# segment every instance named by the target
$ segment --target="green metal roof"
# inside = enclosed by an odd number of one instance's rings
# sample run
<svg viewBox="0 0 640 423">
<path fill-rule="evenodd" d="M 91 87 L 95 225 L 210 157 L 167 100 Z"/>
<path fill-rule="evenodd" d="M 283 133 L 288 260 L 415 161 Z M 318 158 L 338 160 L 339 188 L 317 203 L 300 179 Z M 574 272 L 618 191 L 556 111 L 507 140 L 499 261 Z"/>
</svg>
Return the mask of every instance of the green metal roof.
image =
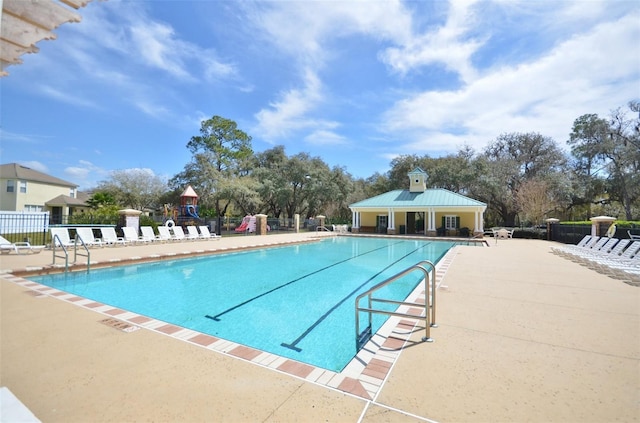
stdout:
<svg viewBox="0 0 640 423">
<path fill-rule="evenodd" d="M 486 207 L 485 203 L 470 198 L 460 194 L 455 193 L 445 189 L 428 189 L 423 192 L 409 192 L 409 190 L 395 190 L 358 202 L 351 204 L 349 208 L 386 208 L 390 207 L 395 208 L 432 207 Z"/>
</svg>

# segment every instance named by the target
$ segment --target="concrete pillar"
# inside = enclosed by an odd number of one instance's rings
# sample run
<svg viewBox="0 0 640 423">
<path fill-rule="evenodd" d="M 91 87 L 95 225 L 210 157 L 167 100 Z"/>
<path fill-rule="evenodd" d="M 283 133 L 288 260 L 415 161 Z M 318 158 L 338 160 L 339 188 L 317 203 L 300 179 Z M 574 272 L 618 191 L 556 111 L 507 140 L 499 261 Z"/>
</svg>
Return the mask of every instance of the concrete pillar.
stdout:
<svg viewBox="0 0 640 423">
<path fill-rule="evenodd" d="M 267 235 L 268 230 L 267 227 L 267 215 L 263 214 L 258 214 L 254 217 L 256 217 L 256 235 Z"/>
<path fill-rule="evenodd" d="M 138 210 L 130 209 L 124 209 L 118 211 L 119 215 L 119 221 L 118 226 L 123 227 L 134 227 L 139 232 L 139 223 L 140 219 L 139 217 L 142 212 Z"/>
<path fill-rule="evenodd" d="M 295 214 L 294 217 L 294 227 L 295 233 L 299 233 L 300 227 L 300 216 L 299 214 Z"/>
<path fill-rule="evenodd" d="M 325 226 L 325 222 L 326 216 L 320 215 L 316 216 L 319 222 L 318 225 L 319 227 L 323 227 Z"/>
<path fill-rule="evenodd" d="M 597 216 L 599 217 L 594 217 L 590 219 L 592 222 L 592 236 L 607 236 L 607 231 L 611 224 L 615 222 L 616 218 L 607 216 Z"/>
<path fill-rule="evenodd" d="M 547 225 L 547 240 L 550 241 L 551 241 L 552 225 L 554 225 L 558 223 L 559 221 L 559 219 L 555 218 L 549 218 L 545 220 L 545 221 Z"/>
</svg>

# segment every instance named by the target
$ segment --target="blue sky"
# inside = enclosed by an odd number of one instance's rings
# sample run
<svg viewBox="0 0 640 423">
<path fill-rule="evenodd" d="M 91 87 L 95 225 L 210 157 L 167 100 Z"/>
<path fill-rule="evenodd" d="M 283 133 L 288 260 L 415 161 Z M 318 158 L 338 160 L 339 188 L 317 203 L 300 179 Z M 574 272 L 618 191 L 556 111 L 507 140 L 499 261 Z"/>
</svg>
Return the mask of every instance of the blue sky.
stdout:
<svg viewBox="0 0 640 423">
<path fill-rule="evenodd" d="M 640 3 L 633 1 L 391 1 L 125 1 L 94 1 L 78 11 L 83 22 L 65 24 L 55 30 L 58 40 L 38 42 L 40 53 L 23 56 L 24 64 L 7 68 L 10 75 L 0 79 L 1 121 L 0 162 L 18 162 L 89 189 L 108 177 L 111 170 L 146 169 L 165 179 L 181 171 L 191 158 L 185 144 L 199 132 L 201 120 L 217 115 L 233 120 L 253 138 L 252 147 L 258 152 L 283 144 L 288 155 L 304 152 L 320 157 L 331 166 L 342 166 L 356 178 L 387 171 L 391 160 L 399 154 L 443 156 L 467 144 L 478 151 L 503 132 L 540 132 L 564 146 L 574 120 L 587 112 L 603 115 L 640 97 Z"/>
</svg>

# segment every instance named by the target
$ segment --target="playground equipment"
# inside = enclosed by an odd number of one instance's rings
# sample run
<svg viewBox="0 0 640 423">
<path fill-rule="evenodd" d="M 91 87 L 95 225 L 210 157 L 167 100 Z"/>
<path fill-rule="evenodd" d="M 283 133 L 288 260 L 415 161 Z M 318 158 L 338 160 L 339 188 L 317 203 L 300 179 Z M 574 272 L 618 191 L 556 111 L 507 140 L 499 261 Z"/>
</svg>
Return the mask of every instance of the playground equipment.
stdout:
<svg viewBox="0 0 640 423">
<path fill-rule="evenodd" d="M 243 219 L 240 225 L 236 228 L 235 227 L 235 232 L 255 232 L 256 228 L 256 217 L 247 215 Z"/>
<path fill-rule="evenodd" d="M 198 214 L 198 196 L 192 187 L 189 184 L 180 197 L 180 205 L 177 209 L 172 207 L 169 205 L 165 205 L 164 219 L 166 224 L 171 225 L 176 224 L 181 226 L 190 223 L 201 224 L 201 219 Z"/>
</svg>

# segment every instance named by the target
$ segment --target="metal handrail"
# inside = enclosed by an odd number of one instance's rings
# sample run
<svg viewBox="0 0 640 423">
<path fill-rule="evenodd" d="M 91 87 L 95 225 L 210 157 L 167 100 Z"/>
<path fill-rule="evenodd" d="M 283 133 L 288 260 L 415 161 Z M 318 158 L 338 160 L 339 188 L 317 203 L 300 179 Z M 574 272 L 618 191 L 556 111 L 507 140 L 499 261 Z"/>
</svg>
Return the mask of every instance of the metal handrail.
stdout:
<svg viewBox="0 0 640 423">
<path fill-rule="evenodd" d="M 420 307 L 424 308 L 425 331 L 425 336 L 421 339 L 426 342 L 434 342 L 430 335 L 430 327 L 438 327 L 435 324 L 435 265 L 427 259 L 406 269 L 378 284 L 356 297 L 355 304 L 356 338 L 356 348 L 359 350 L 362 345 L 372 336 L 372 314 L 374 313 L 420 320 L 424 317 L 393 311 L 388 311 L 373 308 L 373 302 L 387 303 L 415 307 Z M 424 280 L 425 300 L 424 304 L 420 304 L 411 302 L 390 300 L 372 297 L 372 293 L 418 269 L 424 273 Z M 360 332 L 360 323 L 359 312 L 368 312 L 368 326 L 365 331 Z M 422 264 L 428 265 L 433 271 L 431 301 L 429 301 L 429 271 Z M 360 307 L 360 300 L 366 296 L 368 297 L 368 307 Z M 430 302 L 432 306 L 432 313 L 429 312 Z"/>
<path fill-rule="evenodd" d="M 91 270 L 90 269 L 90 252 L 88 247 L 84 241 L 80 236 L 76 236 L 74 242 L 74 259 L 73 263 L 77 263 L 77 256 L 80 255 L 82 256 L 86 254 L 80 253 L 78 253 L 78 245 L 80 242 L 80 244 L 84 249 L 86 253 L 87 261 L 87 271 Z"/>
<path fill-rule="evenodd" d="M 69 267 L 69 254 L 66 247 L 62 241 L 57 234 L 54 234 L 52 240 L 53 262 L 54 266 L 56 257 L 65 259 L 65 272 L 67 272 Z M 77 263 L 77 256 L 79 255 L 87 257 L 87 271 L 91 270 L 90 269 L 90 252 L 87 245 L 82 239 L 83 238 L 77 236 L 74 241 L 74 259 L 73 263 Z M 57 246 L 61 247 L 64 253 L 64 256 L 56 254 L 56 248 Z M 78 253 L 78 243 L 85 249 L 86 254 Z"/>
<path fill-rule="evenodd" d="M 53 263 L 55 266 L 55 261 L 56 257 L 65 259 L 65 272 L 69 271 L 68 270 L 68 252 L 65 246 L 62 242 L 57 234 L 54 234 L 53 237 L 52 243 L 53 259 Z M 58 256 L 56 253 L 56 247 L 57 245 L 56 240 L 57 240 L 64 253 L 64 256 Z"/>
</svg>

